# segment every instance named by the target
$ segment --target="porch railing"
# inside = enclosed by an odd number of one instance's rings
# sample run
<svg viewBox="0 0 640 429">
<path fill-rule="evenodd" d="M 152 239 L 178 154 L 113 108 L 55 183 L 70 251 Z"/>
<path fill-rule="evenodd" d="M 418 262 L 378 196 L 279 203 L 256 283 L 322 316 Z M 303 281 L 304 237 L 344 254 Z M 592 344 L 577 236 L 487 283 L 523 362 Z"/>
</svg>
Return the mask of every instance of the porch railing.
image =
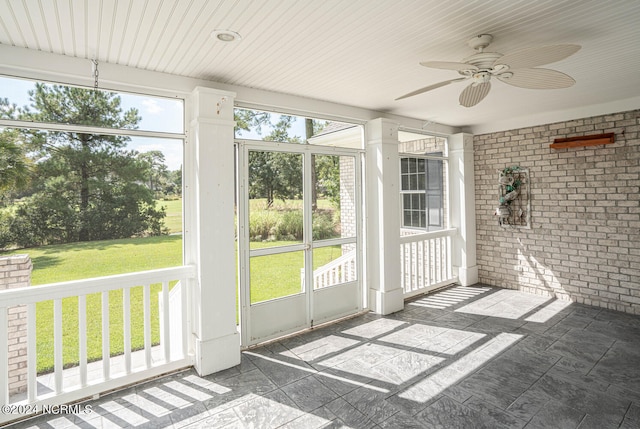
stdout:
<svg viewBox="0 0 640 429">
<path fill-rule="evenodd" d="M 59 405 L 88 397 L 192 364 L 188 335 L 190 322 L 188 318 L 188 288 L 195 275 L 195 266 L 183 266 L 142 272 L 0 291 L 0 406 L 36 404 L 43 405 Z M 11 370 L 8 366 L 9 341 L 8 330 L 9 308 L 24 305 L 27 309 L 26 333 L 21 341 L 26 341 L 27 385 L 25 394 L 10 396 L 8 387 Z M 38 333 L 36 327 L 36 303 L 53 300 L 53 312 L 51 320 L 38 320 L 39 324 L 51 324 L 53 328 L 53 382 L 48 390 L 39 385 L 36 363 L 36 345 Z M 68 344 L 63 343 L 63 309 L 62 300 L 67 298 L 77 298 L 77 320 L 75 314 L 71 320 L 77 321 L 78 347 L 77 351 L 78 361 L 74 377 L 66 377 L 69 370 L 64 368 L 63 355 Z M 88 368 L 92 363 L 88 363 L 87 323 L 98 319 L 101 323 L 101 371 L 97 374 Z M 159 347 L 152 347 L 152 284 L 160 288 L 158 318 L 162 326 Z M 110 328 L 110 296 L 114 294 L 122 296 L 115 300 L 121 304 L 122 330 L 122 339 L 114 338 Z M 132 307 L 132 291 L 139 295 L 141 287 L 143 323 L 139 327 L 132 323 L 132 311 L 139 311 Z M 141 328 L 144 341 L 141 351 L 133 351 L 131 341 L 133 331 L 139 332 Z M 179 282 L 180 306 L 170 305 L 170 285 Z M 92 294 L 100 294 L 100 308 L 97 312 L 87 307 L 87 297 Z M 111 340 L 123 343 L 123 354 L 117 357 L 111 355 Z M 176 348 L 171 334 L 177 327 L 182 333 L 177 339 L 181 344 Z M 20 416 L 0 414 L 0 424 Z M 64 322 L 70 325 L 68 316 Z"/>
<path fill-rule="evenodd" d="M 313 271 L 314 289 L 319 289 L 356 280 L 356 250 L 352 250 Z"/>
<path fill-rule="evenodd" d="M 416 233 L 410 230 L 403 230 L 400 238 L 401 268 L 401 282 L 405 297 L 409 297 L 430 291 L 439 287 L 453 283 L 458 279 L 452 274 L 451 257 L 451 237 L 458 231 L 454 228 L 431 232 L 420 232 Z"/>
<path fill-rule="evenodd" d="M 352 250 L 337 258 L 313 271 L 313 286 L 314 290 L 320 289 L 357 280 L 356 263 L 356 251 Z M 301 283 L 304 287 L 305 277 L 305 269 L 301 267 L 300 272 Z"/>
</svg>

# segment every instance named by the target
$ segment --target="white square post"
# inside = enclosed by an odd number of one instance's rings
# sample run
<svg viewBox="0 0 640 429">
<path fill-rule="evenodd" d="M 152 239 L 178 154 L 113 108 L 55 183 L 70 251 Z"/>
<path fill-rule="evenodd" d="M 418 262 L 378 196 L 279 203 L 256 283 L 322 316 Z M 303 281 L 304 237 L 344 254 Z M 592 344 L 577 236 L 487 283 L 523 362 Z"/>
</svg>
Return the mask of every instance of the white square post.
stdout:
<svg viewBox="0 0 640 429">
<path fill-rule="evenodd" d="M 450 202 L 451 226 L 459 231 L 452 239 L 452 263 L 454 274 L 457 274 L 459 283 L 463 286 L 473 285 L 478 282 L 478 268 L 476 264 L 476 234 L 475 201 L 474 161 L 473 142 L 473 135 L 464 133 L 451 135 L 448 140 L 449 154 Z"/>
<path fill-rule="evenodd" d="M 186 193 L 190 200 L 187 204 L 186 234 L 188 238 L 185 250 L 187 263 L 197 265 L 197 277 L 191 287 L 191 322 L 195 351 L 195 368 L 200 375 L 206 375 L 240 364 L 240 339 L 236 323 L 236 282 L 234 207 L 235 181 L 234 160 L 234 93 L 201 87 L 196 87 L 192 94 L 190 131 L 187 143 Z"/>
<path fill-rule="evenodd" d="M 375 119 L 367 123 L 366 128 L 367 143 L 366 148 L 366 176 L 367 268 L 367 279 L 369 290 L 369 306 L 372 311 L 384 315 L 404 309 L 404 295 L 401 287 L 400 268 L 400 205 L 398 137 L 398 125 L 386 119 Z"/>
</svg>

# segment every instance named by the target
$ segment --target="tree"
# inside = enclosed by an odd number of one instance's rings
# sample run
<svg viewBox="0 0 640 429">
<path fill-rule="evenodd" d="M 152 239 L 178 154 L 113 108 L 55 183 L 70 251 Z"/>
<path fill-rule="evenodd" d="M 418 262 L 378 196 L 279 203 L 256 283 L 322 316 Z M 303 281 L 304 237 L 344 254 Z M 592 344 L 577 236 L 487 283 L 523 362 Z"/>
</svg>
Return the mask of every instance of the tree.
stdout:
<svg viewBox="0 0 640 429">
<path fill-rule="evenodd" d="M 151 191 L 155 192 L 159 190 L 162 183 L 167 181 L 168 175 L 168 169 L 165 163 L 165 156 L 160 150 L 153 150 L 138 154 L 138 158 L 143 162 L 146 168 L 146 173 L 148 186 Z"/>
<path fill-rule="evenodd" d="M 24 152 L 20 140 L 20 134 L 18 130 L 5 128 L 0 133 L 0 202 L 4 199 L 9 192 L 25 187 L 29 181 L 30 170 L 29 165 L 29 161 Z M 7 119 L 14 119 L 18 110 L 15 105 L 11 105 L 7 99 L 0 99 L 0 118 Z"/>
<path fill-rule="evenodd" d="M 313 165 L 315 166 L 316 172 L 316 189 L 321 192 L 322 195 L 333 203 L 335 207 L 340 208 L 340 157 L 335 155 L 316 155 Z"/>
<path fill-rule="evenodd" d="M 24 246 L 58 242 L 84 241 L 128 237 L 136 235 L 161 233 L 164 211 L 156 209 L 152 191 L 146 188 L 146 164 L 139 159 L 136 152 L 127 149 L 128 136 L 91 134 L 71 131 L 52 131 L 30 130 L 23 133 L 28 148 L 33 154 L 35 169 L 33 183 L 33 194 L 18 206 L 12 228 L 15 238 Z M 115 129 L 136 129 L 140 118 L 136 109 L 122 111 L 119 95 L 112 92 L 37 83 L 35 89 L 29 93 L 33 111 L 25 110 L 20 119 L 41 122 L 94 126 Z"/>
<path fill-rule="evenodd" d="M 262 151 L 250 151 L 249 156 L 249 180 L 250 198 L 267 198 L 267 208 L 271 207 L 276 198 L 284 200 L 294 198 L 301 198 L 302 192 L 302 158 L 299 154 Z M 288 131 L 295 117 L 282 115 L 269 135 L 265 136 L 266 141 L 287 142 L 301 144 L 300 138 L 288 136 Z"/>
</svg>

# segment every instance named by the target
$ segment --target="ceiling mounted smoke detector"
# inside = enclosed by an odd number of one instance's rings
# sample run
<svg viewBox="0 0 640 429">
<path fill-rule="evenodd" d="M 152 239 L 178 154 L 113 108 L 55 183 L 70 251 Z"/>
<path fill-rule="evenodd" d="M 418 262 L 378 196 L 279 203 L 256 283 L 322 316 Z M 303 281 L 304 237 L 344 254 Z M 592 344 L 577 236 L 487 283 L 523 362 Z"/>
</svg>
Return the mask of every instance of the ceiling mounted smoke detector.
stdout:
<svg viewBox="0 0 640 429">
<path fill-rule="evenodd" d="M 210 35 L 217 40 L 224 42 L 231 42 L 240 41 L 242 38 L 240 34 L 236 32 L 229 30 L 214 30 Z"/>
</svg>

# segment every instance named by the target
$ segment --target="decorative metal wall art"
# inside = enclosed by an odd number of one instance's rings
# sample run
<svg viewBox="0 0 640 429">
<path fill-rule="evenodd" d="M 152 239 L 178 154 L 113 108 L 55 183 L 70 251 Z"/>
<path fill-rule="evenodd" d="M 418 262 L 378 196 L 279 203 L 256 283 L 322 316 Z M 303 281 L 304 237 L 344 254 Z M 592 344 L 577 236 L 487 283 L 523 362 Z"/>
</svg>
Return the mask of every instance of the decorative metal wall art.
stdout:
<svg viewBox="0 0 640 429">
<path fill-rule="evenodd" d="M 505 227 L 509 227 L 530 228 L 530 206 L 529 177 L 528 170 L 520 168 L 519 166 L 507 167 L 499 171 L 498 182 L 498 187 L 499 191 L 498 200 L 499 206 L 495 209 L 495 214 L 498 218 L 498 225 Z"/>
</svg>

